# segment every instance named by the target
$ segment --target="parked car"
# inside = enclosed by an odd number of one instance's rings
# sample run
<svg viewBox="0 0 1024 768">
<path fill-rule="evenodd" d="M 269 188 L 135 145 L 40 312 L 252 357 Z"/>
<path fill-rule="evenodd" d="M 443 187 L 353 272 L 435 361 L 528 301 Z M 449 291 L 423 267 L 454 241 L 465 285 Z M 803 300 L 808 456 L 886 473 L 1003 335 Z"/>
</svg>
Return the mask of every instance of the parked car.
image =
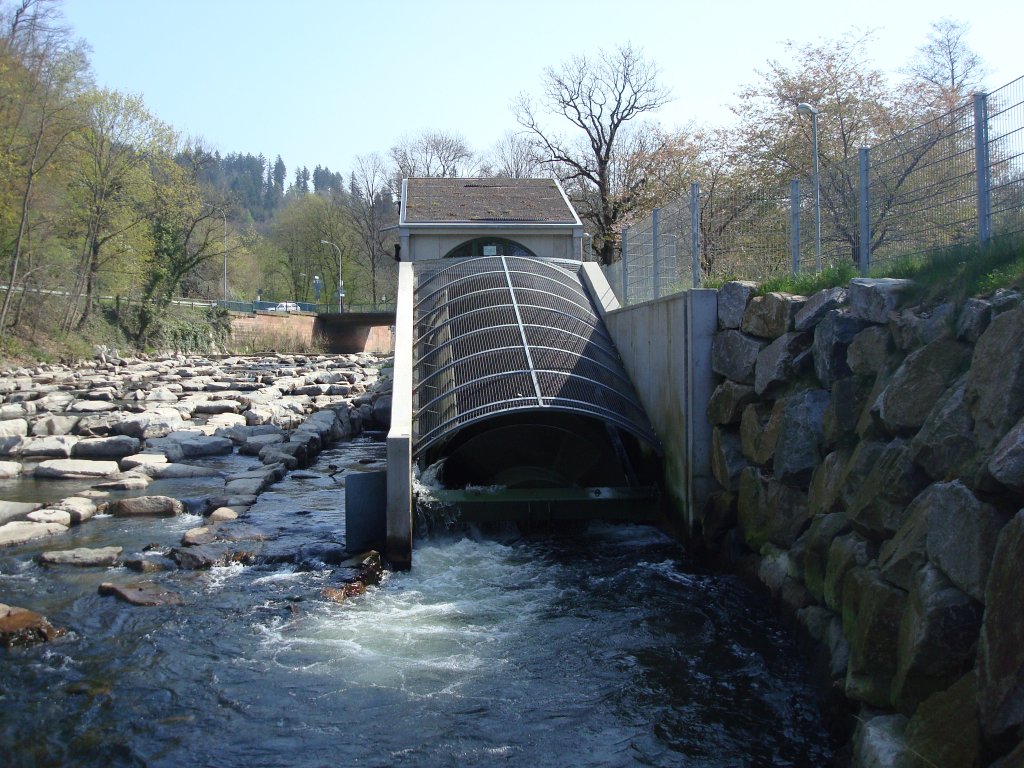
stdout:
<svg viewBox="0 0 1024 768">
<path fill-rule="evenodd" d="M 281 302 L 270 308 L 269 311 L 286 312 L 296 312 L 301 310 L 298 304 L 294 302 Z"/>
</svg>

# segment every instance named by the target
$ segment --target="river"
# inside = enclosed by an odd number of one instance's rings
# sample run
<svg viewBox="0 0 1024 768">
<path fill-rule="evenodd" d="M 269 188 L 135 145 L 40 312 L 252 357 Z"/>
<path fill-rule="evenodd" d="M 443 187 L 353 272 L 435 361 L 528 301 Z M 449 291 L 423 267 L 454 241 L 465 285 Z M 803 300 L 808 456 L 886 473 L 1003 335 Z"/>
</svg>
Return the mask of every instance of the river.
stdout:
<svg viewBox="0 0 1024 768">
<path fill-rule="evenodd" d="M 0 550 L 0 601 L 36 609 L 70 632 L 54 643 L 0 652 L 0 737 L 8 766 L 560 766 L 826 766 L 833 759 L 825 725 L 799 655 L 763 600 L 730 577 L 707 572 L 690 562 L 677 544 L 653 527 L 595 525 L 577 532 L 524 538 L 513 532 L 450 531 L 416 543 L 413 571 L 391 574 L 364 595 L 338 605 L 321 598 L 344 534 L 342 481 L 346 474 L 379 464 L 384 446 L 366 436 L 323 452 L 309 473 L 293 473 L 259 497 L 245 521 L 273 535 L 256 564 L 164 573 L 158 578 L 185 598 L 185 606 L 140 609 L 96 593 L 100 582 L 140 578 L 124 569 L 43 568 L 33 560 L 39 546 Z M 53 548 L 121 544 L 127 553 L 149 544 L 171 546 L 202 518 L 190 514 L 171 519 L 98 518 L 74 529 Z M 202 496 L 202 479 L 155 482 L 146 492 Z"/>
</svg>

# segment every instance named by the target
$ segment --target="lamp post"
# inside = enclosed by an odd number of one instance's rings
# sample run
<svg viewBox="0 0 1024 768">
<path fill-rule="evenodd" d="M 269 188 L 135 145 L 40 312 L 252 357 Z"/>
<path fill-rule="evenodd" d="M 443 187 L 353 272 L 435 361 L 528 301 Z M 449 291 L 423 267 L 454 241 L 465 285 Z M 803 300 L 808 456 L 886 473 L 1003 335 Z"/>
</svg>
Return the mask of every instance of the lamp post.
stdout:
<svg viewBox="0 0 1024 768">
<path fill-rule="evenodd" d="M 224 226 L 223 233 L 223 299 L 226 307 L 228 299 L 228 278 L 227 249 L 227 227 L 226 210 L 221 208 Z"/>
<path fill-rule="evenodd" d="M 345 295 L 343 279 L 342 260 L 342 252 L 338 245 L 330 241 L 322 239 L 319 243 L 331 245 L 337 253 L 338 261 L 339 278 L 338 287 L 338 309 L 339 313 L 344 312 L 344 299 Z"/>
<path fill-rule="evenodd" d="M 808 103 L 800 103 L 797 107 L 798 114 L 810 115 L 812 120 L 813 183 L 815 194 L 815 268 L 818 273 L 821 269 L 821 225 L 820 192 L 819 159 L 817 123 L 818 110 Z"/>
</svg>

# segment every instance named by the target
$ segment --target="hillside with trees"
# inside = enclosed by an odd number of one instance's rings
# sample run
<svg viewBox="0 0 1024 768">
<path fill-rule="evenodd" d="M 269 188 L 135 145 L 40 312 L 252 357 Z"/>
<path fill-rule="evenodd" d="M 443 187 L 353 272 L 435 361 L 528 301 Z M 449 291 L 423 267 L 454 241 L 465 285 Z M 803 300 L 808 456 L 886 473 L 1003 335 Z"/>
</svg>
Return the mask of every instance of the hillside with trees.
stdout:
<svg viewBox="0 0 1024 768">
<path fill-rule="evenodd" d="M 356 157 L 350 169 L 288 167 L 282 155 L 239 150 L 223 154 L 184 136 L 149 111 L 142 97 L 96 86 L 86 50 L 62 23 L 57 0 L 0 0 L 0 307 L 0 345 L 5 356 L 30 348 L 42 337 L 87 335 L 91 322 L 114 322 L 126 343 L 143 348 L 154 341 L 172 299 L 336 302 L 340 251 L 348 306 L 370 306 L 394 297 L 396 269 L 392 250 L 401 180 L 405 176 L 556 176 L 587 223 L 595 259 L 607 264 L 617 259 L 621 228 L 685 193 L 690 180 L 725 197 L 740 186 L 778 184 L 809 173 L 808 126 L 794 117 L 795 103 L 814 102 L 831 117 L 822 123 L 822 167 L 843 167 L 862 144 L 883 140 L 943 113 L 978 86 L 984 68 L 963 42 L 963 25 L 947 20 L 936 23 L 899 83 L 890 82 L 866 57 L 868 36 L 850 34 L 812 46 L 791 45 L 787 61 L 772 61 L 738 97 L 733 127 L 690 126 L 670 131 L 656 121 L 658 109 L 673 97 L 671 84 L 661 82 L 656 64 L 631 45 L 578 55 L 545 70 L 538 97 L 525 93 L 511 103 L 507 129 L 491 148 L 476 152 L 459 133 L 433 127 L 405 135 L 389 148 Z M 822 190 L 825 212 L 843 211 L 852 180 L 839 175 L 835 186 Z"/>
</svg>

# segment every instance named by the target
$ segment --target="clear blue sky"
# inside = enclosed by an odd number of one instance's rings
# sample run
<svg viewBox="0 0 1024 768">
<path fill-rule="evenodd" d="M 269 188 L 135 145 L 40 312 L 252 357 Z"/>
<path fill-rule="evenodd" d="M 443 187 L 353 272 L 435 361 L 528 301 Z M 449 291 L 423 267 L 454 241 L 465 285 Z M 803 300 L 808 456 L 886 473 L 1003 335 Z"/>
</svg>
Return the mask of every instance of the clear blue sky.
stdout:
<svg viewBox="0 0 1024 768">
<path fill-rule="evenodd" d="M 769 59 L 784 57 L 783 40 L 813 44 L 855 28 L 876 30 L 873 56 L 880 69 L 895 73 L 925 40 L 930 23 L 946 16 L 971 23 L 969 42 L 992 71 L 985 84 L 992 89 L 1024 74 L 1020 37 L 1024 24 L 1024 3 L 999 0 L 861 0 L 842 4 L 819 0 L 682 0 L 655 2 L 648 0 L 288 0 L 64 0 L 65 21 L 92 47 L 91 59 L 98 84 L 142 95 L 152 112 L 182 132 L 203 138 L 212 150 L 283 156 L 291 179 L 295 167 L 320 164 L 347 173 L 356 155 L 385 151 L 402 136 L 430 128 L 460 132 L 477 152 L 488 149 L 507 129 L 516 128 L 509 104 L 520 91 L 538 93 L 543 70 L 577 54 L 630 41 L 657 64 L 676 99 L 656 116 L 668 127 L 725 124 L 739 88 L 755 81 Z"/>
</svg>

